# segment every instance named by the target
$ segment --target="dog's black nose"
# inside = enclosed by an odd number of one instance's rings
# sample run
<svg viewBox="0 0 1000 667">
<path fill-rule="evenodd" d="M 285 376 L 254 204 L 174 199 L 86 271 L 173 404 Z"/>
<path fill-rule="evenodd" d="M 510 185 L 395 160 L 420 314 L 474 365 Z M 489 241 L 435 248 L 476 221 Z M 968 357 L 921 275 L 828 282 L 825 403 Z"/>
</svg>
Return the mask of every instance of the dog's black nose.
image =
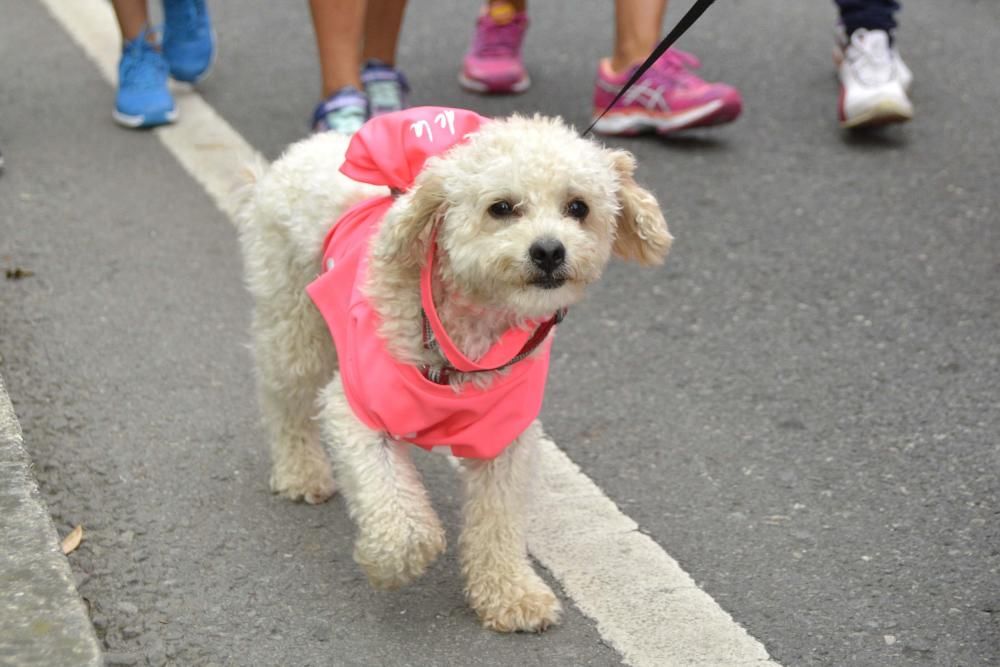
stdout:
<svg viewBox="0 0 1000 667">
<path fill-rule="evenodd" d="M 529 254 L 535 266 L 549 274 L 553 273 L 564 264 L 566 253 L 565 247 L 561 241 L 553 238 L 544 238 L 536 241 L 529 247 Z"/>
</svg>

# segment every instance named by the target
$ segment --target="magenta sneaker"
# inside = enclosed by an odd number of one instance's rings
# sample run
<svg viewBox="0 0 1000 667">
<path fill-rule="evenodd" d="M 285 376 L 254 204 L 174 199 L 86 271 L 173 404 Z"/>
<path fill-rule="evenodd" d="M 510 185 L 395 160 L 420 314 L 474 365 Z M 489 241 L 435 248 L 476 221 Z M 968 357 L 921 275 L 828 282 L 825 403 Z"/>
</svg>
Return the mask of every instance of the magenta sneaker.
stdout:
<svg viewBox="0 0 1000 667">
<path fill-rule="evenodd" d="M 474 92 L 498 94 L 523 92 L 530 86 L 530 79 L 525 69 L 521 55 L 521 45 L 528 26 L 528 18 L 526 12 L 516 12 L 510 3 L 492 3 L 483 8 L 479 17 L 472 45 L 465 56 L 459 80 L 463 87 Z"/>
<path fill-rule="evenodd" d="M 698 59 L 691 54 L 671 48 L 651 66 L 594 127 L 594 131 L 608 135 L 634 135 L 646 132 L 665 134 L 686 129 L 723 124 L 734 121 L 742 111 L 742 96 L 736 88 L 723 83 L 708 83 L 690 71 L 700 66 Z M 597 118 L 631 76 L 637 65 L 620 74 L 614 74 L 606 58 L 600 62 L 595 86 L 593 118 Z"/>
</svg>

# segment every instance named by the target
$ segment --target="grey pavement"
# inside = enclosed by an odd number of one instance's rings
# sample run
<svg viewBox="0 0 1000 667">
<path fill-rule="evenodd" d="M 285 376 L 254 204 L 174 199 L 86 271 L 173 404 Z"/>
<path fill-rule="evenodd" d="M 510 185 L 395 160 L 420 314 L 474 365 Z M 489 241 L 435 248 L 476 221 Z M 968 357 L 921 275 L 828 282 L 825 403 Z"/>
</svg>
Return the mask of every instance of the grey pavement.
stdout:
<svg viewBox="0 0 1000 667">
<path fill-rule="evenodd" d="M 680 43 L 704 59 L 704 73 L 741 86 L 747 112 L 735 125 L 671 140 L 611 140 L 637 154 L 640 179 L 660 195 L 678 243 L 664 268 L 645 272 L 619 263 L 559 331 L 544 417 L 549 432 L 592 479 L 783 665 L 1000 665 L 1000 199 L 997 195 L 1000 87 L 994 47 L 1000 4 L 971 0 L 906 0 L 899 45 L 916 75 L 914 123 L 876 134 L 844 135 L 835 126 L 836 83 L 830 61 L 834 12 L 829 2 L 718 2 Z M 565 624 L 541 636 L 497 636 L 480 630 L 463 602 L 453 552 L 408 590 L 373 594 L 351 559 L 351 526 L 339 498 L 319 508 L 286 503 L 268 494 L 266 444 L 256 417 L 247 332 L 249 309 L 233 230 L 212 203 L 151 134 L 121 131 L 109 120 L 113 92 L 40 7 L 16 0 L 0 22 L 0 145 L 8 166 L 0 181 L 0 265 L 34 270 L 30 278 L 0 283 L 0 365 L 53 519 L 62 531 L 83 522 L 89 538 L 68 558 L 111 664 L 242 665 L 618 665 L 621 659 L 568 599 Z M 460 92 L 454 78 L 476 11 L 476 2 L 412 3 L 399 52 L 419 103 L 467 106 L 489 114 L 540 111 L 585 124 L 596 58 L 611 48 L 611 9 L 600 0 L 536 4 L 525 51 L 535 86 L 519 97 L 483 99 Z M 252 144 L 271 158 L 304 134 L 317 93 L 318 75 L 305 3 L 213 2 L 221 46 L 217 69 L 200 92 Z M 432 493 L 454 537 L 459 492 L 443 460 L 421 457 Z M 675 1 L 668 23 L 687 6 Z"/>
</svg>

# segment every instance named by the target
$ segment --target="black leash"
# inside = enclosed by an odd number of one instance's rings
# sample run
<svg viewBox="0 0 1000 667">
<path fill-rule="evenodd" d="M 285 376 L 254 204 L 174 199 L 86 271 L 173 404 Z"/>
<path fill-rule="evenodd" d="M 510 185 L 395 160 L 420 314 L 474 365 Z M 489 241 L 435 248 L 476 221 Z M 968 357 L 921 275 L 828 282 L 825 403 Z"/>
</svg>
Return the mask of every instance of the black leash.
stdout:
<svg viewBox="0 0 1000 667">
<path fill-rule="evenodd" d="M 642 64 L 640 65 L 611 102 L 581 135 L 585 137 L 624 94 L 649 68 L 655 61 L 659 59 L 676 40 L 694 24 L 715 0 L 698 0 L 673 29 L 658 45 Z"/>
</svg>

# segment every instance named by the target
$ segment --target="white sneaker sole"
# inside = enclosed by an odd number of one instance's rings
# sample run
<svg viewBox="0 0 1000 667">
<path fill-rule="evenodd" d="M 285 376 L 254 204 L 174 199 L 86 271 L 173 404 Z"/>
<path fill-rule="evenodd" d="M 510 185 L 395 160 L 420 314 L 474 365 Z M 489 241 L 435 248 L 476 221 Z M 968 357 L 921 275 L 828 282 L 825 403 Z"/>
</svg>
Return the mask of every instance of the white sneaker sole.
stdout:
<svg viewBox="0 0 1000 667">
<path fill-rule="evenodd" d="M 613 135 L 628 135 L 639 134 L 646 131 L 667 132 L 685 127 L 711 115 L 720 109 L 724 105 L 724 100 L 714 100 L 706 104 L 665 118 L 655 118 L 638 114 L 622 114 L 606 116 L 598 121 L 593 128 L 598 133 Z"/>
<path fill-rule="evenodd" d="M 463 88 L 472 92 L 483 94 L 515 94 L 524 92 L 530 87 L 531 83 L 530 76 L 526 75 L 525 78 L 517 82 L 509 88 L 499 90 L 490 88 L 486 83 L 466 77 L 463 71 L 458 74 L 458 81 Z"/>
<path fill-rule="evenodd" d="M 153 127 L 160 125 L 172 123 L 176 121 L 179 115 L 178 110 L 175 108 L 165 114 L 163 123 L 158 123 L 151 125 L 147 125 L 147 117 L 142 115 L 131 115 L 125 114 L 113 108 L 112 115 L 113 119 L 120 125 L 130 128 L 137 128 L 146 126 Z"/>
<path fill-rule="evenodd" d="M 912 120 L 913 116 L 912 108 L 908 108 L 893 100 L 882 100 L 866 110 L 840 122 L 841 128 L 848 129 L 866 127 L 874 127 L 883 125 L 900 123 Z"/>
</svg>

